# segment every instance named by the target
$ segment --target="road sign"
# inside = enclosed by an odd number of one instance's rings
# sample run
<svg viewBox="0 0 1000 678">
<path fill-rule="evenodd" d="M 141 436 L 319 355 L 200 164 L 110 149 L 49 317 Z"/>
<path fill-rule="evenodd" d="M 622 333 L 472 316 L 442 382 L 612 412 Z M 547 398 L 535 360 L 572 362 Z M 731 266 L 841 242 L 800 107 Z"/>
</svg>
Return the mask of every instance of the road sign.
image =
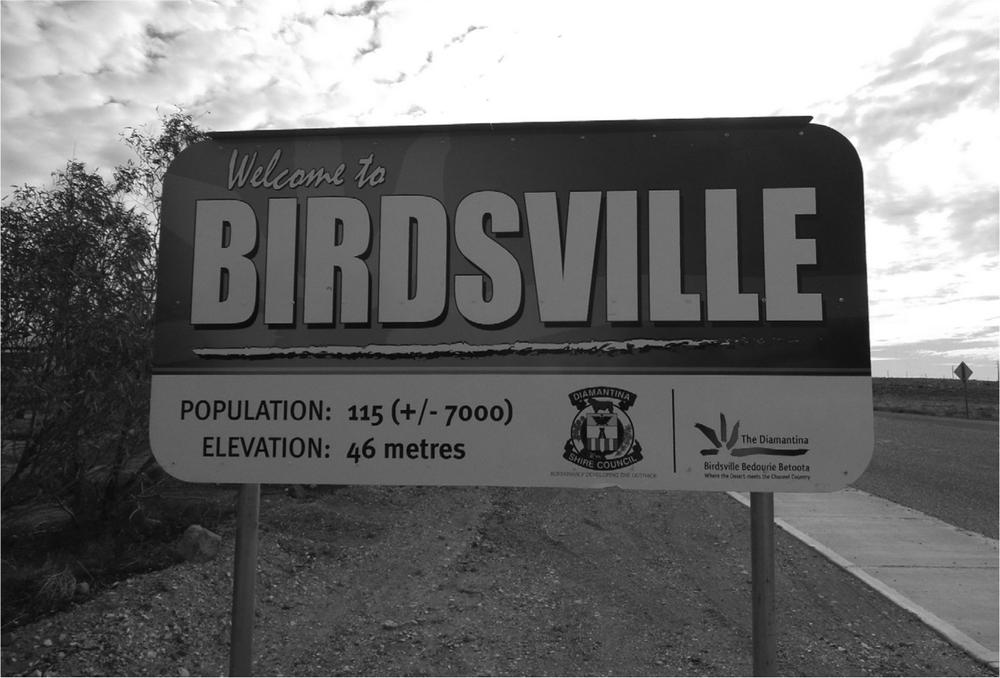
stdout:
<svg viewBox="0 0 1000 678">
<path fill-rule="evenodd" d="M 163 468 L 181 479 L 208 482 L 558 486 L 618 486 L 643 489 L 818 491 L 839 489 L 862 473 L 873 447 L 862 181 L 857 153 L 844 137 L 805 118 L 528 124 L 219 133 L 179 155 L 164 182 L 151 413 L 151 444 Z"/>
<path fill-rule="evenodd" d="M 973 372 L 963 360 L 956 369 L 955 367 L 954 374 L 963 382 L 963 391 L 964 397 L 966 418 L 970 417 L 968 399 L 968 381 Z"/>
</svg>

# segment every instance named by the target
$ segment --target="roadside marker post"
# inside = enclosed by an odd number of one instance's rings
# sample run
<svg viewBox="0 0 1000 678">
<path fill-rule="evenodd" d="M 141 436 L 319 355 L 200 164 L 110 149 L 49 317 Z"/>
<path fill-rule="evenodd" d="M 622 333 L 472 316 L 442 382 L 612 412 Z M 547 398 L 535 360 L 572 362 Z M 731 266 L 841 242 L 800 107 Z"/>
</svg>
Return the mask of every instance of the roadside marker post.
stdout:
<svg viewBox="0 0 1000 678">
<path fill-rule="evenodd" d="M 755 673 L 775 672 L 773 492 L 835 492 L 862 475 L 874 446 L 862 169 L 857 151 L 844 136 L 805 117 L 493 124 L 214 133 L 177 156 L 164 177 L 151 383 L 150 445 L 163 470 L 182 481 L 239 484 L 230 669 L 235 676 L 251 674 L 260 483 L 422 486 L 483 486 L 751 492 Z"/>
</svg>

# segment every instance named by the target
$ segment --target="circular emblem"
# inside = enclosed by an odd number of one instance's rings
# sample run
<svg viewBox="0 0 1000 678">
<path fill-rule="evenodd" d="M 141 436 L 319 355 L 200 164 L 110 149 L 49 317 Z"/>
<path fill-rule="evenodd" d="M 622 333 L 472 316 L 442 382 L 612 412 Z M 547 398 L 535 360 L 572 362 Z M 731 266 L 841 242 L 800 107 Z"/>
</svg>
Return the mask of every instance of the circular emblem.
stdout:
<svg viewBox="0 0 1000 678">
<path fill-rule="evenodd" d="M 633 423 L 626 410 L 634 401 L 635 395 L 621 389 L 606 387 L 595 387 L 575 392 L 569 396 L 578 409 L 570 425 L 570 437 L 565 446 L 563 458 L 577 465 L 596 470 L 613 470 L 629 466 L 641 460 L 641 448 L 636 440 Z"/>
<path fill-rule="evenodd" d="M 596 460 L 615 459 L 626 455 L 631 449 L 634 439 L 634 430 L 632 422 L 627 413 L 610 401 L 591 399 L 590 404 L 576 414 L 571 425 L 570 439 L 578 454 Z"/>
</svg>

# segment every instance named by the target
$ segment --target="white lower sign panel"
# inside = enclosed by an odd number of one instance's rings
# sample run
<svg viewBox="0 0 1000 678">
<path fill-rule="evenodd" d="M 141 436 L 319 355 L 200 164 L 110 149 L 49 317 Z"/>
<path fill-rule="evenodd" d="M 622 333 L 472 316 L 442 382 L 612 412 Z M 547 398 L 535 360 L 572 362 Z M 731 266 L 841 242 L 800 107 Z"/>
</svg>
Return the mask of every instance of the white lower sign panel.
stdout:
<svg viewBox="0 0 1000 678">
<path fill-rule="evenodd" d="M 867 466 L 873 447 L 871 382 L 869 377 L 712 375 L 461 374 L 400 374 L 177 374 L 153 376 L 151 442 L 160 464 L 174 477 L 198 482 L 413 485 L 599 487 L 658 489 L 815 492 L 836 490 L 855 480 Z"/>
</svg>

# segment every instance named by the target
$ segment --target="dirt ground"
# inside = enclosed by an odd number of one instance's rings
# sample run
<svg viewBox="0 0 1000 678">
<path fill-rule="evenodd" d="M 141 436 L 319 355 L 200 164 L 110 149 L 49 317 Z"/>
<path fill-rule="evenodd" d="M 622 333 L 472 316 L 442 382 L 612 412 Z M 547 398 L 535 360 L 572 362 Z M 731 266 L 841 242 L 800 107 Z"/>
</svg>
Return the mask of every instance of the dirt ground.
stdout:
<svg viewBox="0 0 1000 678">
<path fill-rule="evenodd" d="M 347 487 L 314 489 L 298 500 L 270 487 L 262 497 L 254 672 L 263 675 L 741 675 L 751 673 L 749 515 L 744 508 L 725 494 L 536 489 Z M 214 562 L 183 564 L 107 586 L 71 609 L 4 634 L 2 669 L 4 675 L 207 675 L 227 673 L 234 527 L 223 523 L 223 552 Z M 776 547 L 779 672 L 783 675 L 995 675 L 853 578 L 779 530 Z"/>
<path fill-rule="evenodd" d="M 998 382 L 977 378 L 969 380 L 965 385 L 957 379 L 899 378 L 884 378 L 872 377 L 874 410 L 922 414 L 932 416 L 954 417 L 998 421 Z M 984 367 L 977 366 L 979 373 L 988 373 Z M 964 407 L 967 399 L 968 410 Z"/>
</svg>

